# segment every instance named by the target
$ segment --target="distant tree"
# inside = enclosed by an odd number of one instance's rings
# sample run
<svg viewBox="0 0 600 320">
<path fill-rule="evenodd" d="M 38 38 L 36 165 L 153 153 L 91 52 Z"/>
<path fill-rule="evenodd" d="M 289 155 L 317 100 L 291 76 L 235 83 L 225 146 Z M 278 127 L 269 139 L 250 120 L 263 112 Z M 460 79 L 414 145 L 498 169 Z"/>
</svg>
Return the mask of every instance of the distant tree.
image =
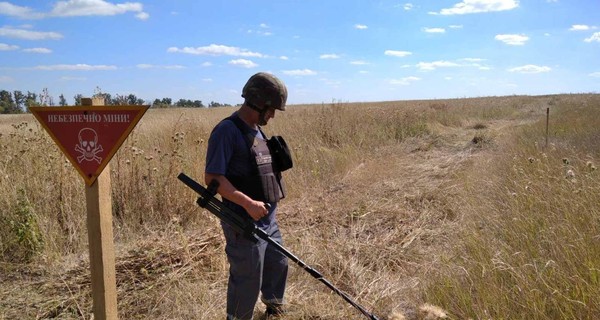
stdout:
<svg viewBox="0 0 600 320">
<path fill-rule="evenodd" d="M 210 108 L 217 107 L 221 107 L 230 106 L 226 104 L 222 104 L 217 102 L 211 101 L 209 105 L 207 106 Z"/>
<path fill-rule="evenodd" d="M 171 105 L 171 100 L 172 99 L 168 98 L 158 99 L 158 98 L 153 101 L 152 106 L 154 108 L 169 108 Z"/>
<path fill-rule="evenodd" d="M 6 90 L 1 90 L 0 93 L 0 112 L 4 114 L 8 113 L 12 113 L 11 111 L 14 107 L 14 103 L 11 92 Z"/>
<path fill-rule="evenodd" d="M 67 102 L 63 94 L 60 94 L 59 99 L 59 105 L 62 106 L 67 106 Z"/>
<path fill-rule="evenodd" d="M 174 104 L 178 107 L 189 107 L 191 104 L 191 100 L 185 99 L 181 99 Z"/>
<path fill-rule="evenodd" d="M 82 105 L 81 101 L 83 97 L 83 95 L 82 94 L 78 94 L 74 96 L 75 106 L 80 106 Z"/>
<path fill-rule="evenodd" d="M 28 97 L 19 90 L 15 90 L 14 92 L 13 90 L 14 101 L 15 103 L 17 108 L 22 111 L 25 111 L 25 103 L 27 98 Z"/>
<path fill-rule="evenodd" d="M 127 97 L 123 95 L 117 94 L 109 101 L 105 100 L 105 104 L 110 105 L 127 105 Z"/>
<path fill-rule="evenodd" d="M 167 106 L 171 106 L 172 104 L 172 99 L 170 98 L 163 98 L 161 101 L 161 103 Z"/>
<path fill-rule="evenodd" d="M 127 103 L 130 105 L 142 105 L 144 104 L 144 100 L 139 98 L 137 98 L 137 96 L 133 94 L 129 94 L 127 97 Z"/>
<path fill-rule="evenodd" d="M 175 105 L 178 107 L 184 107 L 191 108 L 196 107 L 196 108 L 200 107 L 204 107 L 201 100 L 195 100 L 193 101 L 189 99 L 180 99 Z"/>
<path fill-rule="evenodd" d="M 29 112 L 29 108 L 32 107 L 38 106 L 40 105 L 37 101 L 37 94 L 32 92 L 28 91 L 25 103 L 25 112 Z"/>
</svg>

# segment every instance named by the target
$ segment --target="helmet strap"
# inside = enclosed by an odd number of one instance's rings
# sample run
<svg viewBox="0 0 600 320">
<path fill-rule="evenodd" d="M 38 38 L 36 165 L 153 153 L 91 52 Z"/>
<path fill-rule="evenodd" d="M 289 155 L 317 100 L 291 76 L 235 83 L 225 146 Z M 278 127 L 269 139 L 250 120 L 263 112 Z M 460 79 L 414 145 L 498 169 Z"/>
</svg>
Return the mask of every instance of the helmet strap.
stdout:
<svg viewBox="0 0 600 320">
<path fill-rule="evenodd" d="M 265 117 L 268 108 L 265 108 L 261 109 L 252 103 L 251 103 L 248 101 L 246 101 L 245 104 L 252 109 L 258 112 L 259 114 L 259 125 L 264 125 L 267 123 Z"/>
</svg>

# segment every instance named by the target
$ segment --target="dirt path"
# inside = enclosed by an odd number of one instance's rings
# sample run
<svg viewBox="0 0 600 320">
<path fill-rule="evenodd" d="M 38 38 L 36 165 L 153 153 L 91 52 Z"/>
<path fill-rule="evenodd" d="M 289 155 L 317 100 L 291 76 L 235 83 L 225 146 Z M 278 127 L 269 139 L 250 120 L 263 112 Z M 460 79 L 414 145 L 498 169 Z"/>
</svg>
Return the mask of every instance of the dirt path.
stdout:
<svg viewBox="0 0 600 320">
<path fill-rule="evenodd" d="M 434 130 L 435 134 L 429 137 L 411 139 L 402 143 L 380 149 L 375 157 L 370 157 L 350 171 L 337 183 L 330 187 L 320 198 L 322 205 L 310 209 L 320 213 L 333 230 L 332 235 L 347 233 L 356 239 L 339 239 L 335 236 L 319 235 L 337 251 L 345 247 L 359 252 L 339 254 L 338 258 L 353 256 L 356 261 L 362 261 L 370 272 L 378 272 L 382 283 L 354 283 L 357 288 L 364 288 L 364 298 L 378 298 L 386 305 L 381 312 L 384 316 L 400 309 L 410 319 L 416 316 L 415 300 L 419 302 L 423 281 L 439 262 L 441 252 L 450 249 L 453 230 L 460 221 L 461 215 L 456 198 L 462 187 L 461 174 L 472 167 L 473 162 L 488 156 L 494 149 L 494 144 L 516 127 L 530 121 L 513 120 L 503 120 L 485 123 L 485 128 L 437 126 Z M 360 277 L 362 271 L 349 266 L 346 272 Z M 356 278 L 350 277 L 335 281 L 352 282 Z M 300 253 L 310 255 L 310 250 Z M 333 264 L 327 268 L 336 268 Z"/>
</svg>

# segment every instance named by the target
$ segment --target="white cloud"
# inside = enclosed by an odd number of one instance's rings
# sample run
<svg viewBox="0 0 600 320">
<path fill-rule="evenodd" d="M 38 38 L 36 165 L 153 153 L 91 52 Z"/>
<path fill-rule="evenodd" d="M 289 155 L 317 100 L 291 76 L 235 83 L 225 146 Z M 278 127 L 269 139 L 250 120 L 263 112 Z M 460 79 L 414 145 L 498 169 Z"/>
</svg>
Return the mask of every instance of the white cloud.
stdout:
<svg viewBox="0 0 600 320">
<path fill-rule="evenodd" d="M 34 53 L 47 54 L 52 53 L 52 50 L 47 48 L 37 47 L 39 48 L 31 48 L 23 49 L 24 52 L 30 53 Z"/>
<path fill-rule="evenodd" d="M 161 65 L 143 64 L 139 64 L 135 66 L 139 69 L 169 69 L 173 70 L 178 69 L 185 69 L 185 67 L 180 65 Z"/>
<path fill-rule="evenodd" d="M 143 5 L 138 2 L 124 2 L 126 3 L 115 4 L 101 0 L 68 0 L 66 1 L 60 1 L 56 2 L 52 10 L 49 14 L 51 16 L 62 17 L 85 16 L 109 16 L 127 13 L 128 12 L 137 12 L 136 18 L 144 20 L 150 16 L 143 11 Z"/>
<path fill-rule="evenodd" d="M 203 67 L 209 67 L 213 65 L 211 62 L 204 62 L 200 65 Z"/>
<path fill-rule="evenodd" d="M 463 25 L 449 25 L 449 28 L 452 29 L 462 29 L 463 27 Z"/>
<path fill-rule="evenodd" d="M 264 57 L 264 54 L 249 51 L 246 49 L 242 49 L 237 47 L 233 47 L 222 45 L 210 44 L 212 45 L 201 47 L 186 47 L 182 48 L 172 47 L 168 48 L 167 52 L 172 53 L 182 53 L 198 55 L 210 55 L 217 56 L 226 55 L 230 56 L 253 57 Z"/>
<path fill-rule="evenodd" d="M 320 59 L 339 59 L 340 57 L 339 55 L 335 54 L 322 54 L 321 56 L 320 54 Z"/>
<path fill-rule="evenodd" d="M 356 28 L 354 29 L 365 30 L 363 29 L 368 29 L 368 26 L 360 24 L 356 24 L 354 27 Z"/>
<path fill-rule="evenodd" d="M 42 15 L 39 13 L 34 12 L 31 8 L 27 7 L 20 6 L 14 5 L 8 2 L 0 2 L 0 14 L 21 18 L 27 19 L 31 19 L 40 18 Z"/>
<path fill-rule="evenodd" d="M 59 1 L 55 3 L 52 10 L 46 13 L 38 12 L 28 7 L 14 5 L 8 2 L 0 2 L 0 14 L 26 19 L 38 19 L 48 17 L 62 17 L 85 16 L 109 16 L 127 13 L 128 12 L 135 12 L 135 18 L 142 20 L 146 20 L 150 17 L 149 14 L 143 11 L 143 5 L 138 2 L 127 2 L 119 4 L 113 4 L 109 2 L 101 0 L 68 0 L 66 1 Z"/>
<path fill-rule="evenodd" d="M 509 72 L 524 73 L 538 73 L 547 72 L 551 71 L 551 68 L 546 66 L 540 66 L 534 65 L 528 64 L 530 65 L 526 65 L 509 69 L 508 70 Z"/>
<path fill-rule="evenodd" d="M 478 13 L 493 12 L 500 11 L 511 10 L 518 7 L 518 0 L 465 0 L 456 4 L 451 8 L 447 8 L 443 9 L 438 13 L 431 13 L 434 14 L 448 15 L 465 14 Z"/>
<path fill-rule="evenodd" d="M 0 43 L 0 51 L 7 51 L 18 50 L 19 48 L 19 46 L 15 45 L 11 45 L 3 43 Z"/>
<path fill-rule="evenodd" d="M 403 9 L 406 11 L 409 11 L 413 9 L 414 5 L 411 3 L 406 3 L 403 5 Z"/>
<path fill-rule="evenodd" d="M 465 63 L 460 65 L 460 66 L 465 67 L 475 67 L 483 71 L 491 70 L 492 68 L 488 66 L 480 64 L 480 62 L 486 61 L 486 59 L 478 58 L 465 58 L 457 60 Z"/>
<path fill-rule="evenodd" d="M 594 77 L 600 78 L 600 72 L 592 72 L 594 73 L 590 73 L 589 76 Z"/>
<path fill-rule="evenodd" d="M 258 64 L 255 63 L 249 60 L 243 59 L 237 59 L 229 61 L 229 64 L 245 68 L 253 68 L 258 67 Z"/>
<path fill-rule="evenodd" d="M 590 26 L 586 25 L 572 25 L 572 27 L 568 30 L 571 31 L 581 31 L 590 30 Z"/>
<path fill-rule="evenodd" d="M 412 52 L 404 51 L 389 50 L 385 50 L 384 54 L 390 56 L 400 57 L 404 57 L 408 56 L 412 54 Z"/>
<path fill-rule="evenodd" d="M 427 33 L 444 33 L 447 31 L 443 28 L 429 28 L 425 27 L 427 28 L 423 28 L 423 31 Z"/>
<path fill-rule="evenodd" d="M 14 79 L 8 76 L 0 76 L 0 83 L 3 83 L 12 82 Z"/>
<path fill-rule="evenodd" d="M 77 64 L 60 64 L 56 65 L 42 65 L 32 68 L 37 70 L 52 71 L 88 71 L 109 70 L 116 70 L 117 68 L 116 66 L 106 65 L 99 65 Z"/>
<path fill-rule="evenodd" d="M 317 75 L 317 72 L 309 69 L 297 69 L 295 70 L 284 70 L 283 73 L 287 75 L 298 76 L 310 76 Z"/>
<path fill-rule="evenodd" d="M 368 65 L 369 63 L 365 61 L 361 60 L 354 60 L 356 61 L 351 61 L 350 64 L 355 65 Z"/>
<path fill-rule="evenodd" d="M 0 27 L 0 35 L 5 37 L 22 39 L 27 40 L 55 40 L 62 39 L 63 35 L 59 33 L 55 32 L 43 32 L 20 29 L 9 27 Z"/>
<path fill-rule="evenodd" d="M 290 59 L 286 56 L 280 56 L 279 59 L 284 60 L 288 60 Z"/>
<path fill-rule="evenodd" d="M 530 38 L 524 35 L 512 34 L 500 34 L 495 36 L 495 39 L 509 45 L 524 45 L 529 39 Z"/>
<path fill-rule="evenodd" d="M 432 71 L 438 68 L 445 67 L 459 67 L 460 65 L 456 63 L 448 61 L 436 61 L 432 62 L 420 62 L 416 65 L 420 70 L 425 71 Z"/>
<path fill-rule="evenodd" d="M 584 39 L 585 42 L 600 42 L 600 32 L 595 32 L 591 37 Z"/>
<path fill-rule="evenodd" d="M 399 79 L 391 79 L 389 82 L 390 84 L 395 85 L 410 85 L 412 82 L 417 81 L 422 79 L 417 77 L 412 76 L 408 76 L 410 77 L 407 77 Z"/>
<path fill-rule="evenodd" d="M 140 20 L 145 20 L 149 19 L 150 15 L 148 13 L 144 12 L 140 12 L 135 15 L 136 18 Z"/>
</svg>

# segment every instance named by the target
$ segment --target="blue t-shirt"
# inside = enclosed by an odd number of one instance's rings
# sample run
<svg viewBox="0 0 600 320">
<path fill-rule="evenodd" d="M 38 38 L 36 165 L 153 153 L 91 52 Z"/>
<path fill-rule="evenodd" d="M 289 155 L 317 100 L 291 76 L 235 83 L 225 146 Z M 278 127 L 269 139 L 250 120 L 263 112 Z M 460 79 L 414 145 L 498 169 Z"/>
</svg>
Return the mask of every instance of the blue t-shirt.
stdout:
<svg viewBox="0 0 600 320">
<path fill-rule="evenodd" d="M 240 131 L 233 121 L 225 120 L 216 125 L 211 134 L 208 143 L 205 172 L 211 174 L 237 176 L 249 176 L 255 174 L 256 170 L 256 164 L 251 159 L 251 155 L 246 136 L 249 133 L 259 138 L 264 139 L 259 130 L 255 130 L 244 124 L 244 134 Z M 271 208 L 268 215 L 255 222 L 258 227 L 266 227 L 275 221 L 276 203 L 271 203 Z M 242 207 L 226 199 L 222 199 L 226 206 L 241 214 L 247 214 Z M 238 117 L 237 112 L 232 115 Z"/>
</svg>

